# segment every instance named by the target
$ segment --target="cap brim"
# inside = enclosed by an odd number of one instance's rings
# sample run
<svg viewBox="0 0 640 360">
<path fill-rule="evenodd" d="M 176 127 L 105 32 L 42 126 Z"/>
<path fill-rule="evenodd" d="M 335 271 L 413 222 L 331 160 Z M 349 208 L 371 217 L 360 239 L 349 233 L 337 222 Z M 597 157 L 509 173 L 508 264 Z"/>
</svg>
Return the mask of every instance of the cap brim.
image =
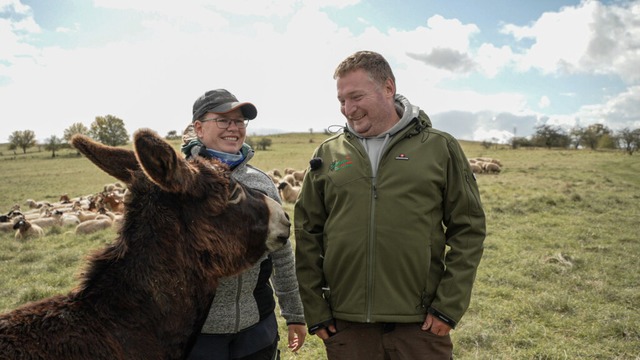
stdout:
<svg viewBox="0 0 640 360">
<path fill-rule="evenodd" d="M 241 110 L 245 118 L 251 120 L 255 119 L 257 115 L 257 110 L 255 106 L 251 103 L 247 102 L 232 102 L 228 103 L 222 104 L 214 108 L 206 111 L 218 114 L 225 114 L 237 109 L 237 108 L 241 108 Z"/>
</svg>

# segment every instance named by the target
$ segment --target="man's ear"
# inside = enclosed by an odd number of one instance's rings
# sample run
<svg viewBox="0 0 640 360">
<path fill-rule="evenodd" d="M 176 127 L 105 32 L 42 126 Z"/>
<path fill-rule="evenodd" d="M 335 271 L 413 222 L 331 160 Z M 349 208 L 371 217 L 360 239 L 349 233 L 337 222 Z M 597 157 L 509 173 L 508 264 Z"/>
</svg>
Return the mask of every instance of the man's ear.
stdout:
<svg viewBox="0 0 640 360">
<path fill-rule="evenodd" d="M 389 96 L 394 97 L 396 93 L 396 88 L 395 83 L 392 78 L 387 78 L 384 85 L 386 93 Z"/>
</svg>

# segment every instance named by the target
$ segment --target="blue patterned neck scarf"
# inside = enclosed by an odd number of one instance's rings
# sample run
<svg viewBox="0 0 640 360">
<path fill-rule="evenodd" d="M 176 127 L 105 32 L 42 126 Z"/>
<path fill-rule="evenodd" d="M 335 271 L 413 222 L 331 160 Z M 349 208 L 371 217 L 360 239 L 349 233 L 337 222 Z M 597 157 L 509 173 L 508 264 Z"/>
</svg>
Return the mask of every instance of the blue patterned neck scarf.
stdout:
<svg viewBox="0 0 640 360">
<path fill-rule="evenodd" d="M 227 153 L 214 150 L 206 148 L 206 150 L 209 155 L 215 158 L 228 165 L 232 169 L 244 161 L 245 155 L 241 152 L 234 154 Z"/>
</svg>

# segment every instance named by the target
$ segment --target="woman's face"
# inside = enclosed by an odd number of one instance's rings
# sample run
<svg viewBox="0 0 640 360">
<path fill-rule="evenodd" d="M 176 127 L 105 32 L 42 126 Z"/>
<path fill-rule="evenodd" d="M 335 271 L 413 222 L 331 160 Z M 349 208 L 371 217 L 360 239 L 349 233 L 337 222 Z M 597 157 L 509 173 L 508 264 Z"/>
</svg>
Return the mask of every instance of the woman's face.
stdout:
<svg viewBox="0 0 640 360">
<path fill-rule="evenodd" d="M 240 108 L 224 114 L 210 113 L 204 115 L 201 120 L 194 121 L 194 129 L 198 137 L 207 148 L 223 152 L 234 154 L 238 153 L 242 146 L 246 137 L 246 128 L 239 128 L 234 121 L 243 121 L 244 117 Z M 222 119 L 232 120 L 227 129 L 219 128 L 224 125 L 211 120 L 217 120 Z"/>
</svg>

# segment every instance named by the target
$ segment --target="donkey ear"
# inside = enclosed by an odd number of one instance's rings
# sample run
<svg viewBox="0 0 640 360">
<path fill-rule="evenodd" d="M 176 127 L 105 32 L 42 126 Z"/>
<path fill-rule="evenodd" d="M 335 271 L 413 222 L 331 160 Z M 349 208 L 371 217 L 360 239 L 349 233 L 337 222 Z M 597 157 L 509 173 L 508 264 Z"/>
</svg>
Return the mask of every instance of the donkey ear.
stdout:
<svg viewBox="0 0 640 360">
<path fill-rule="evenodd" d="M 133 152 L 133 151 L 115 147 L 107 146 L 97 142 L 86 136 L 77 134 L 72 137 L 71 141 L 74 148 L 75 148 L 87 157 L 93 163 L 108 174 L 125 183 L 130 184 L 132 177 L 132 172 L 140 168 Z"/>
<path fill-rule="evenodd" d="M 186 160 L 182 159 L 170 145 L 151 130 L 147 129 L 140 129 L 134 135 L 134 145 L 135 153 L 141 167 L 149 179 L 166 191 L 174 193 L 183 192 L 190 190 L 196 179 L 197 173 L 187 164 Z"/>
</svg>

